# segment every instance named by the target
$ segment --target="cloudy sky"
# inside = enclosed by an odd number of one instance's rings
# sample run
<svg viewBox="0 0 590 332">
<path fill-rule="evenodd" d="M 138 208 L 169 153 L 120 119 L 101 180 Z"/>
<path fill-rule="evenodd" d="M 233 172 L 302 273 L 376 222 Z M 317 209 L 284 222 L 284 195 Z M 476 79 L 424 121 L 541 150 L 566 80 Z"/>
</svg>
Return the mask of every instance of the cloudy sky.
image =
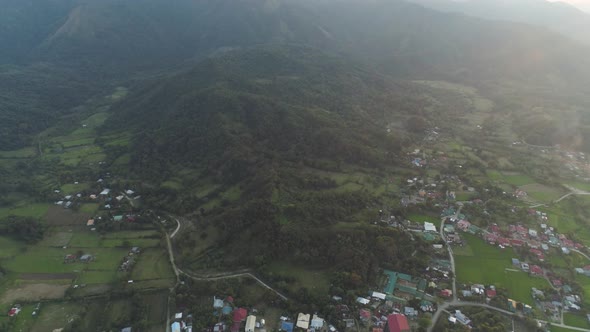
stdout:
<svg viewBox="0 0 590 332">
<path fill-rule="evenodd" d="M 573 5 L 585 11 L 590 13 L 590 0 L 548 0 L 553 2 L 558 1 L 560 1 L 568 3 Z"/>
</svg>

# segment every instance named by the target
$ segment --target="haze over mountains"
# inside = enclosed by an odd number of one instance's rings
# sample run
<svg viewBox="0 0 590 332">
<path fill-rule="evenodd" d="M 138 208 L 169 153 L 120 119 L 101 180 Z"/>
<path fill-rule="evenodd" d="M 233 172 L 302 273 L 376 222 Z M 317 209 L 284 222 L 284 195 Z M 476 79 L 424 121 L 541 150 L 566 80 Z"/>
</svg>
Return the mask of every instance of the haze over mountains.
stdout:
<svg viewBox="0 0 590 332">
<path fill-rule="evenodd" d="M 462 13 L 468 15 L 488 19 L 518 22 L 545 27 L 581 42 L 590 43 L 590 13 L 585 12 L 567 3 L 558 1 L 552 2 L 544 0 L 408 0 L 411 2 L 420 4 L 426 7 L 446 12 Z"/>
<path fill-rule="evenodd" d="M 75 115 L 83 110 L 91 114 L 84 104 L 111 94 L 115 87 L 128 87 L 129 95 L 99 110 L 110 116 L 98 133 L 113 137 L 119 132 L 133 138 L 130 146 L 103 146 L 106 155 L 102 170 L 114 172 L 142 186 L 141 191 L 147 206 L 180 214 L 195 213 L 195 207 L 207 207 L 197 212 L 219 228 L 214 252 L 195 258 L 192 242 L 202 234 L 179 234 L 179 262 L 193 264 L 199 259 L 208 259 L 207 264 L 254 266 L 257 262 L 287 257 L 308 264 L 328 264 L 328 257 L 339 257 L 336 266 L 361 271 L 364 279 L 372 279 L 377 262 L 371 254 L 378 232 L 355 229 L 329 229 L 338 222 L 371 220 L 366 207 L 380 205 L 380 195 L 360 190 L 339 190 L 336 180 L 324 174 L 358 173 L 389 181 L 390 174 L 403 174 L 403 147 L 423 139 L 425 130 L 436 127 L 469 142 L 492 142 L 504 147 L 519 139 L 538 145 L 561 144 L 590 152 L 590 47 L 553 29 L 572 11 L 583 23 L 587 16 L 571 8 L 530 2 L 536 22 L 524 20 L 517 6 L 497 7 L 497 18 L 494 11 L 473 7 L 474 16 L 438 11 L 413 3 L 397 0 L 133 0 L 1 0 L 0 31 L 0 149 L 14 149 L 37 144 L 42 130 L 80 127 Z M 361 251 L 349 251 L 334 233 L 353 242 L 366 237 Z M 417 264 L 407 257 L 392 262 L 393 268 L 415 269 Z M 475 115 L 477 123 L 468 122 L 465 117 Z M 309 243 L 326 245 L 321 250 Z M 490 1 L 480 5 L 500 6 Z"/>
<path fill-rule="evenodd" d="M 5 149 L 29 144 L 33 135 L 51 125 L 60 116 L 74 112 L 74 108 L 89 98 L 121 84 L 140 87 L 171 73 L 187 71 L 207 57 L 264 46 L 280 46 L 301 47 L 338 56 L 390 79 L 415 79 L 446 80 L 491 89 L 497 92 L 518 89 L 532 94 L 539 92 L 579 98 L 590 89 L 590 47 L 541 26 L 494 20 L 484 20 L 461 14 L 440 12 L 407 2 L 395 0 L 358 1 L 350 0 L 317 1 L 273 0 L 179 0 L 172 3 L 161 0 L 118 1 L 78 0 L 26 1 L 4 0 L 0 21 L 0 45 L 7 45 L 0 54 L 0 99 L 2 131 L 0 142 Z M 531 0 L 520 2 L 483 0 L 460 4 L 476 13 L 478 9 L 491 17 L 496 13 L 517 18 L 528 8 L 529 17 L 557 24 L 572 12 L 576 16 L 570 22 L 584 21 L 587 16 L 573 8 Z M 415 0 L 424 3 L 445 7 L 448 3 L 436 0 Z"/>
</svg>

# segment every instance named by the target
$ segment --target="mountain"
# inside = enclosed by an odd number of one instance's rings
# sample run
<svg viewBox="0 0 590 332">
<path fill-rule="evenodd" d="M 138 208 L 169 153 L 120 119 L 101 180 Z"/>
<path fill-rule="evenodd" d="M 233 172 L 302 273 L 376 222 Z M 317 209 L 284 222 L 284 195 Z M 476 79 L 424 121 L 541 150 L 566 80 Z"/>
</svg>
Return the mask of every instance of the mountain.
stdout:
<svg viewBox="0 0 590 332">
<path fill-rule="evenodd" d="M 408 0 L 426 7 L 446 12 L 454 12 L 487 19 L 518 22 L 545 27 L 583 43 L 590 44 L 590 14 L 582 11 L 573 6 L 563 2 L 551 2 L 544 0 L 465 0 L 461 1 L 453 0 Z"/>
<path fill-rule="evenodd" d="M 341 234 L 342 238 L 358 239 L 378 235 L 365 229 L 333 230 L 335 224 L 358 221 L 365 215 L 367 206 L 380 205 L 378 195 L 363 191 L 340 191 L 335 180 L 328 175 L 355 169 L 382 174 L 399 163 L 402 144 L 415 133 L 400 130 L 386 130 L 390 121 L 405 122 L 422 113 L 421 108 L 431 102 L 413 83 L 390 80 L 341 57 L 330 55 L 313 48 L 297 46 L 279 47 L 272 46 L 237 50 L 203 60 L 193 68 L 156 81 L 132 94 L 113 109 L 114 116 L 105 124 L 105 134 L 127 131 L 135 132 L 128 170 L 118 170 L 145 183 L 144 196 L 150 206 L 187 213 L 201 205 L 200 217 L 217 226 L 218 237 L 206 256 L 196 256 L 191 241 L 200 236 L 199 230 L 184 232 L 179 240 L 178 250 L 184 263 L 210 267 L 255 265 L 257 260 L 272 261 L 279 258 L 293 262 L 311 264 L 326 264 L 335 257 L 334 264 L 347 272 L 354 266 L 367 273 L 363 277 L 374 274 L 365 256 L 347 252 L 334 234 Z M 323 244 L 325 255 L 314 254 L 318 247 L 301 245 L 311 241 Z M 408 268 L 414 263 L 400 258 L 393 265 Z M 409 245 L 409 240 L 400 240 L 399 245 Z M 214 256 L 215 263 L 202 261 Z M 212 188 L 204 192 L 195 188 Z"/>
<path fill-rule="evenodd" d="M 34 1 L 5 0 L 7 10 L 0 14 L 0 42 L 6 45 L 19 44 L 16 48 L 5 48 L 0 53 L 0 75 L 6 86 L 0 93 L 0 114 L 3 118 L 0 144 L 4 149 L 26 145 L 35 133 L 54 123 L 59 116 L 73 112 L 87 99 L 120 85 L 141 86 L 142 81 L 174 72 L 181 72 L 209 56 L 255 46 L 284 45 L 309 46 L 363 63 L 383 74 L 406 79 L 448 80 L 484 88 L 552 91 L 556 95 L 585 94 L 590 84 L 590 48 L 539 27 L 502 21 L 489 21 L 458 14 L 441 13 L 418 5 L 396 0 L 355 1 L 351 0 L 314 1 L 310 0 L 179 0 L 171 4 L 162 0 L 119 1 L 115 0 L 51 0 L 40 7 L 34 6 Z M 40 115 L 44 121 L 31 121 Z"/>
</svg>

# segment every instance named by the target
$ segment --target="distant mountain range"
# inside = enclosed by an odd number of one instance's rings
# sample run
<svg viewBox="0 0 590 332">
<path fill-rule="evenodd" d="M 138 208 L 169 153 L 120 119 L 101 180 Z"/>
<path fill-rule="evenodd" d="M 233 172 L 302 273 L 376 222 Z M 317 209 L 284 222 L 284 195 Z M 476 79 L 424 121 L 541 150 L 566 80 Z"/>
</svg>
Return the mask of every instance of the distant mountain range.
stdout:
<svg viewBox="0 0 590 332">
<path fill-rule="evenodd" d="M 176 0 L 172 3 L 162 0 L 54 0 L 41 2 L 32 0 L 4 0 L 0 18 L 0 127 L 0 145 L 6 148 L 25 145 L 31 135 L 49 125 L 60 115 L 72 112 L 73 108 L 91 96 L 123 82 L 139 86 L 148 78 L 157 78 L 160 74 L 187 70 L 204 59 L 238 49 L 274 45 L 299 45 L 338 55 L 392 77 L 408 79 L 443 79 L 478 86 L 488 86 L 513 82 L 523 88 L 544 87 L 557 93 L 584 92 L 590 88 L 590 48 L 542 27 L 511 22 L 486 20 L 455 13 L 444 13 L 399 0 L 377 0 L 367 1 L 343 0 Z M 583 21 L 587 16 L 571 7 L 557 4 L 546 4 L 559 13 L 574 13 L 570 22 Z M 487 4 L 501 11 L 502 3 L 517 16 L 516 6 L 508 6 L 506 1 L 480 0 L 481 6 L 459 4 L 479 8 Z M 424 3 L 447 4 L 437 0 L 415 0 Z M 30 121 L 33 114 L 44 121 Z"/>
<path fill-rule="evenodd" d="M 461 13 L 472 16 L 486 19 L 512 21 L 535 25 L 545 27 L 581 42 L 590 44 L 590 14 L 564 2 L 549 2 L 545 0 L 407 0 L 427 7 L 444 12 L 450 12 Z"/>
</svg>

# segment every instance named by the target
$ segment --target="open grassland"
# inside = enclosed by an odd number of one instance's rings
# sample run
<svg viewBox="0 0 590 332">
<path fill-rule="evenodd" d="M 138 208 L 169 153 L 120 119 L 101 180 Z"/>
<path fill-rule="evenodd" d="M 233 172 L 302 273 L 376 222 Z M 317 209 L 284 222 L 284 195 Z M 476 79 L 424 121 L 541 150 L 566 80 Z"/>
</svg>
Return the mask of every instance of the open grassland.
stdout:
<svg viewBox="0 0 590 332">
<path fill-rule="evenodd" d="M 91 184 L 89 183 L 81 183 L 77 184 L 69 183 L 61 186 L 61 190 L 64 195 L 71 195 L 82 192 L 83 191 L 89 190 L 91 188 Z"/>
<path fill-rule="evenodd" d="M 583 275 L 577 274 L 576 273 L 575 280 L 578 283 L 582 289 L 584 294 L 583 299 L 583 303 L 584 307 L 590 307 L 590 278 Z"/>
<path fill-rule="evenodd" d="M 589 191 L 590 193 L 590 183 L 584 182 L 577 182 L 572 181 L 564 183 L 574 188 L 585 191 Z"/>
<path fill-rule="evenodd" d="M 515 172 L 502 172 L 503 176 L 502 181 L 508 184 L 516 186 L 522 186 L 535 183 L 535 180 L 531 177 L 527 175 Z"/>
<path fill-rule="evenodd" d="M 0 260 L 12 257 L 16 255 L 22 251 L 26 246 L 24 243 L 11 239 L 6 237 L 0 236 Z"/>
<path fill-rule="evenodd" d="M 544 203 L 549 203 L 557 199 L 561 196 L 566 193 L 563 189 L 551 187 L 536 183 L 532 183 L 534 184 L 529 184 L 521 186 L 520 189 L 526 191 L 529 197 L 537 201 Z"/>
<path fill-rule="evenodd" d="M 131 278 L 136 282 L 155 280 L 161 281 L 163 286 L 169 285 L 174 280 L 175 276 L 169 261 L 169 258 L 167 252 L 158 248 L 151 249 L 147 249 L 141 252 L 137 258 L 138 260 L 131 274 Z"/>
<path fill-rule="evenodd" d="M 464 248 L 458 251 L 455 258 L 458 282 L 463 283 L 476 283 L 491 284 L 497 287 L 507 289 L 509 298 L 532 305 L 533 300 L 531 296 L 531 287 L 543 288 L 549 285 L 545 279 L 530 277 L 526 273 L 519 271 L 517 272 L 506 269 L 515 269 L 511 264 L 511 258 L 516 257 L 511 248 L 501 249 L 487 244 L 479 238 L 468 234 L 463 234 L 469 248 Z"/>
<path fill-rule="evenodd" d="M 35 319 L 31 325 L 31 332 L 44 332 L 65 327 L 72 319 L 79 316 L 84 307 L 78 303 L 74 302 L 51 302 L 42 304 L 39 316 Z"/>
<path fill-rule="evenodd" d="M 571 326 L 585 328 L 590 328 L 590 325 L 585 315 L 567 312 L 563 314 L 564 318 L 564 324 Z"/>
<path fill-rule="evenodd" d="M 547 213 L 548 217 L 547 224 L 554 227 L 560 233 L 573 234 L 574 238 L 578 240 L 585 245 L 590 245 L 590 225 L 589 221 L 590 213 L 590 198 L 586 196 L 571 196 L 557 204 L 546 207 L 538 208 L 542 211 Z"/>
<path fill-rule="evenodd" d="M 440 220 L 441 219 L 436 216 L 432 216 L 421 214 L 411 214 L 407 216 L 407 219 L 413 222 L 420 223 L 429 222 L 433 223 L 437 226 L 437 230 L 440 224 Z"/>
<path fill-rule="evenodd" d="M 307 267 L 302 267 L 283 262 L 274 262 L 269 264 L 267 268 L 270 273 L 278 276 L 295 278 L 295 282 L 288 284 L 287 288 L 289 292 L 296 293 L 301 288 L 306 288 L 313 293 L 326 293 L 329 289 L 329 281 L 327 271 L 318 270 L 314 270 Z"/>
<path fill-rule="evenodd" d="M 28 147 L 21 149 L 17 150 L 3 151 L 0 150 L 0 159 L 23 159 L 30 158 L 35 156 L 37 151 L 36 148 L 32 147 Z"/>
<path fill-rule="evenodd" d="M 0 218 L 3 218 L 12 215 L 26 217 L 31 217 L 39 219 L 43 217 L 46 213 L 51 205 L 47 203 L 33 203 L 29 204 L 25 204 L 9 208 L 0 208 Z"/>
</svg>

